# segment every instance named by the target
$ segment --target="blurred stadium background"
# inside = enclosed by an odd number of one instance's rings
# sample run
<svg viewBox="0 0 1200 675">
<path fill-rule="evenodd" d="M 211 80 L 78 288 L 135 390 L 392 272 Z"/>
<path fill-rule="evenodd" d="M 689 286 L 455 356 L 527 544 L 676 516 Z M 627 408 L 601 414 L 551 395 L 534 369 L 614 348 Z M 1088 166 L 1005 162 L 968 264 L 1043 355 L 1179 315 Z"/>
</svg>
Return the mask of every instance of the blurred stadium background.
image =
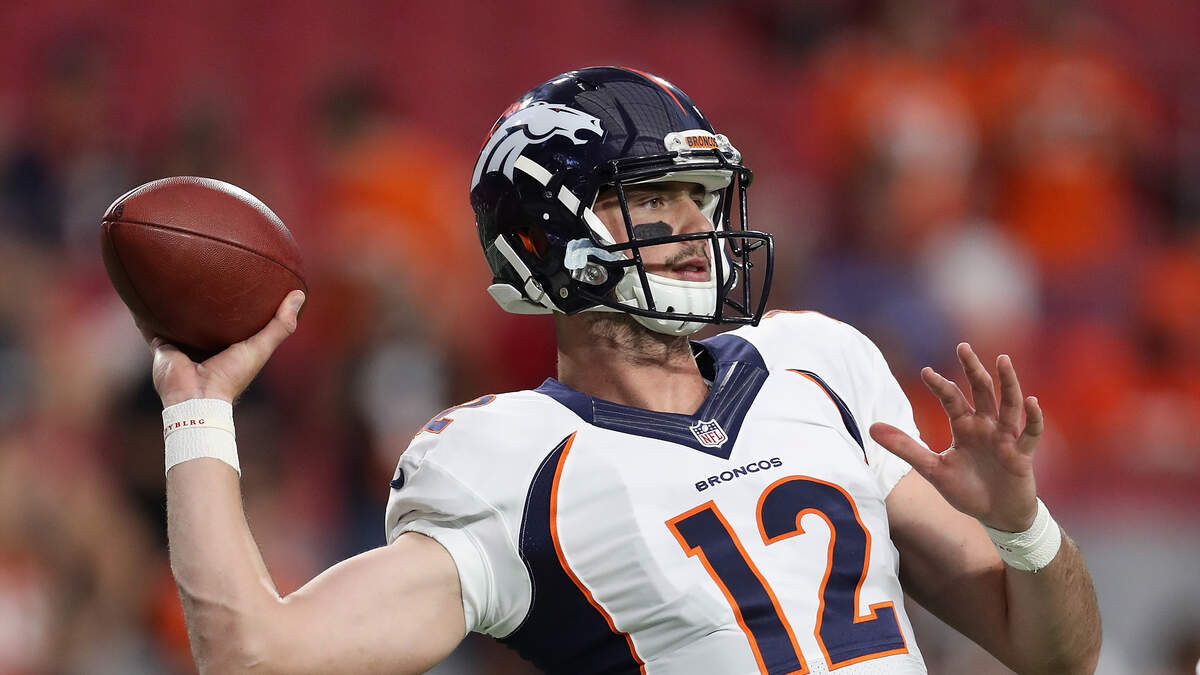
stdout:
<svg viewBox="0 0 1200 675">
<path fill-rule="evenodd" d="M 483 393 L 535 386 L 554 371 L 550 322 L 502 314 L 490 301 L 466 192 L 475 152 L 495 117 L 528 86 L 574 66 L 613 63 L 659 72 L 688 91 L 742 150 L 758 178 L 751 192 L 752 225 L 776 233 L 780 262 L 771 307 L 815 309 L 853 323 L 879 342 L 912 399 L 929 444 L 944 448 L 948 435 L 940 410 L 916 376 L 925 363 L 952 372 L 953 345 L 966 338 L 991 357 L 1006 350 L 1047 412 L 1050 432 L 1039 453 L 1041 493 L 1084 550 L 1096 578 L 1106 628 L 1101 673 L 1192 673 L 1200 653 L 1200 125 L 1200 4 L 1187 0 L 1020 1 L 824 0 L 544 2 L 537 0 L 426 3 L 218 0 L 201 3 L 59 0 L 0 3 L 0 485 L 0 673 L 184 673 L 192 671 L 179 605 L 166 561 L 159 404 L 149 383 L 147 351 L 104 275 L 97 246 L 97 220 L 109 202 L 132 186 L 166 175 L 193 174 L 230 180 L 259 195 L 289 224 L 305 253 L 312 293 L 298 333 L 283 347 L 238 408 L 248 516 L 282 591 L 292 590 L 336 560 L 383 542 L 382 514 L 393 464 L 414 430 L 438 409 Z M 918 612 L 918 634 L 932 674 L 1008 672 L 932 618 Z M 532 673 L 491 641 L 471 639 L 435 673 Z"/>
</svg>

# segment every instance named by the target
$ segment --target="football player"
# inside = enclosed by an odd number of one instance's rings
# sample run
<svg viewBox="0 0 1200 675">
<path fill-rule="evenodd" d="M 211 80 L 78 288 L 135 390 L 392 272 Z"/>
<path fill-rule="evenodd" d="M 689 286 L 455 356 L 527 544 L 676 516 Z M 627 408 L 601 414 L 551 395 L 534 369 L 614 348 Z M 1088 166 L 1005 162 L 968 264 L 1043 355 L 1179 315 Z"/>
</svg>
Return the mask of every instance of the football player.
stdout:
<svg viewBox="0 0 1200 675">
<path fill-rule="evenodd" d="M 558 339 L 559 374 L 534 390 L 490 395 L 440 412 L 418 431 L 396 468 L 386 515 L 387 545 L 338 564 L 286 598 L 278 595 L 243 518 L 230 404 L 295 325 L 302 294 L 292 293 L 263 332 L 199 365 L 155 338 L 154 380 L 165 404 L 170 551 L 197 662 L 202 671 L 335 672 L 421 672 L 447 656 L 469 630 L 492 635 L 549 673 L 922 673 L 926 670 L 904 606 L 905 592 L 1020 673 L 1074 673 L 1094 670 L 1101 640 L 1096 600 L 1083 558 L 1037 498 L 1031 460 L 1044 423 L 1036 398 L 1024 396 L 1009 358 L 998 358 L 999 396 L 988 370 L 965 343 L 957 351 L 972 395 L 929 368 L 921 376 L 945 407 L 955 442 L 938 454 L 919 442 L 911 409 L 878 349 L 853 327 L 812 312 L 763 312 L 772 269 L 772 237 L 747 227 L 747 189 L 752 178 L 736 148 L 679 88 L 652 74 L 603 66 L 565 73 L 527 92 L 493 126 L 475 166 L 470 192 L 482 245 L 495 279 L 488 292 L 508 312 L 554 314 Z M 687 338 L 706 323 L 741 325 L 706 341 Z"/>
</svg>

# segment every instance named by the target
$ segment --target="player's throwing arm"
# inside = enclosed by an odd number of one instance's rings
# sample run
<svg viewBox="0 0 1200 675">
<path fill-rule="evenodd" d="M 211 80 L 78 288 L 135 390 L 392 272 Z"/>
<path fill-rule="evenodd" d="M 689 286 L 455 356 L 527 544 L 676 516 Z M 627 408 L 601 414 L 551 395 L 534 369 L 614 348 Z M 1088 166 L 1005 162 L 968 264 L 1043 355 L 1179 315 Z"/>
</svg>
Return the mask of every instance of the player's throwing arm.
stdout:
<svg viewBox="0 0 1200 675">
<path fill-rule="evenodd" d="M 153 382 L 163 402 L 170 562 L 178 585 L 194 659 L 200 672 L 339 673 L 421 673 L 445 657 L 465 634 L 462 606 L 454 563 L 440 545 L 418 533 L 402 536 L 394 543 L 337 564 L 288 597 L 280 597 L 248 527 L 243 512 L 232 404 L 295 327 L 305 298 L 297 248 L 279 219 L 255 198 L 236 187 L 204 179 L 182 178 L 159 181 L 127 194 L 110 208 L 101 227 L 106 263 L 115 285 L 131 309 L 153 353 Z M 242 286 L 228 284 L 223 276 L 241 280 Z M 242 325 L 236 325 L 225 317 L 241 317 Z"/>
</svg>

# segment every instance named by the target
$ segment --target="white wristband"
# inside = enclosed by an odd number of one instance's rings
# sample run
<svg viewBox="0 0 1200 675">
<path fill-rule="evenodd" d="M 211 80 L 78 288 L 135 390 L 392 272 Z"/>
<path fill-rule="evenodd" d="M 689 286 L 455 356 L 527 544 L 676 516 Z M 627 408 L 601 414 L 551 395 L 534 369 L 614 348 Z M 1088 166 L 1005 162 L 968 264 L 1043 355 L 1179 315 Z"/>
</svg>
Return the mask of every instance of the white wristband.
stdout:
<svg viewBox="0 0 1200 675">
<path fill-rule="evenodd" d="M 1060 548 L 1062 539 L 1061 530 L 1042 501 L 1037 499 L 1038 509 L 1033 524 L 1026 531 L 1014 533 L 1001 531 L 985 526 L 985 530 L 995 545 L 1002 560 L 1008 565 L 1019 570 L 1036 572 L 1047 565 L 1053 560 Z"/>
<path fill-rule="evenodd" d="M 165 445 L 165 467 L 167 471 L 179 463 L 203 457 L 215 458 L 231 466 L 240 475 L 240 466 L 237 455 L 232 410 L 232 404 L 218 399 L 191 399 L 164 409 L 162 414 Z"/>
</svg>

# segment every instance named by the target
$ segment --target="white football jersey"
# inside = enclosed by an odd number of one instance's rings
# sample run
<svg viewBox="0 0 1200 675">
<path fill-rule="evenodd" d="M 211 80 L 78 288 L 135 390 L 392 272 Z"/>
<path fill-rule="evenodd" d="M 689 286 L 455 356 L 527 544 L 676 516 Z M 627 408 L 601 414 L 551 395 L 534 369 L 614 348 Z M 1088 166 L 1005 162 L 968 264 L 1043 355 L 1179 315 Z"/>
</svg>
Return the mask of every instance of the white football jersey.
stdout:
<svg viewBox="0 0 1200 675">
<path fill-rule="evenodd" d="M 694 416 L 654 412 L 597 399 L 550 379 L 536 390 L 486 396 L 443 412 L 420 431 L 399 461 L 386 514 L 388 542 L 410 530 L 433 537 L 448 550 L 459 570 L 467 629 L 497 637 L 548 673 L 744 674 L 759 673 L 924 673 L 898 580 L 898 554 L 890 539 L 884 499 L 910 466 L 873 442 L 865 431 L 874 421 L 886 421 L 917 437 L 911 408 L 877 348 L 854 328 L 816 313 L 772 312 L 756 327 L 746 327 L 696 343 L 698 364 L 712 381 L 709 395 Z"/>
</svg>

